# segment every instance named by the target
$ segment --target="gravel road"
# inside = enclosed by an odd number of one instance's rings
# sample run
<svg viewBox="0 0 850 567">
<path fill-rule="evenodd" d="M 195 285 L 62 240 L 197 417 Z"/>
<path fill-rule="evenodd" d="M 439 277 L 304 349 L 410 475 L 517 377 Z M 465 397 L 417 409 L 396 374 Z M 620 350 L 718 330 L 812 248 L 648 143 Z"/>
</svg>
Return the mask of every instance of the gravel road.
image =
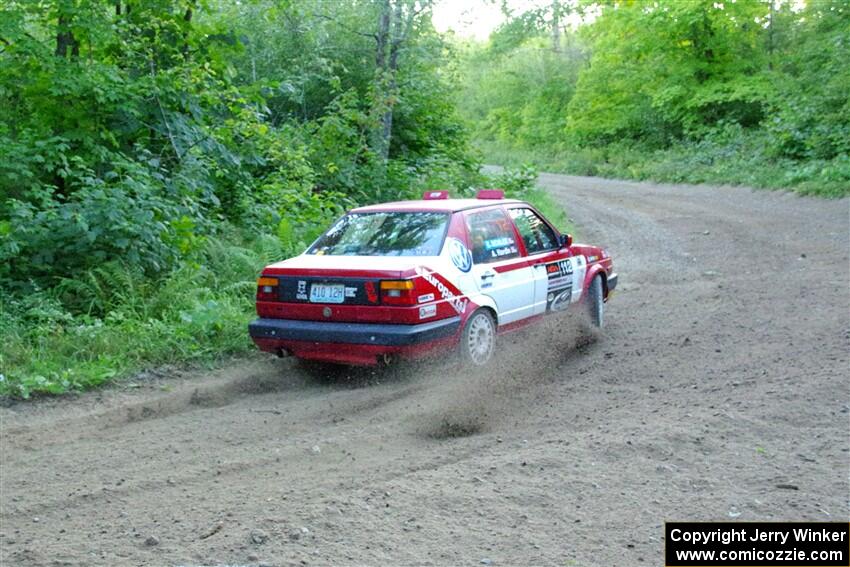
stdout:
<svg viewBox="0 0 850 567">
<path fill-rule="evenodd" d="M 303 564 L 450 565 L 662 565 L 664 520 L 847 520 L 850 515 L 850 383 L 847 364 L 850 333 L 850 203 L 738 188 L 658 185 L 544 174 L 540 180 L 568 209 L 584 241 L 606 245 L 615 258 L 621 285 L 608 307 L 605 332 L 592 336 L 576 318 L 551 320 L 537 330 L 504 336 L 495 374 L 471 374 L 443 361 L 381 375 L 359 371 L 346 379 L 326 380 L 295 363 L 251 356 L 214 372 L 159 372 L 76 398 L 13 404 L 0 409 L 0 557 L 2 565 L 299 565 Z"/>
</svg>

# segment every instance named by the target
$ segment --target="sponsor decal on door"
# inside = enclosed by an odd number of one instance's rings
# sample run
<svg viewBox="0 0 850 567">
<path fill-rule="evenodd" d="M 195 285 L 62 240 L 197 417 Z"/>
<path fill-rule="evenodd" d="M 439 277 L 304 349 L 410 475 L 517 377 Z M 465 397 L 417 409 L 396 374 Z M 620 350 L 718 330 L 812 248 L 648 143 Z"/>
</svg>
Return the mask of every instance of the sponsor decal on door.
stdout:
<svg viewBox="0 0 850 567">
<path fill-rule="evenodd" d="M 547 311 L 559 311 L 568 307 L 571 301 L 573 284 L 573 263 L 571 257 L 546 265 L 548 281 L 547 306 Z"/>
</svg>

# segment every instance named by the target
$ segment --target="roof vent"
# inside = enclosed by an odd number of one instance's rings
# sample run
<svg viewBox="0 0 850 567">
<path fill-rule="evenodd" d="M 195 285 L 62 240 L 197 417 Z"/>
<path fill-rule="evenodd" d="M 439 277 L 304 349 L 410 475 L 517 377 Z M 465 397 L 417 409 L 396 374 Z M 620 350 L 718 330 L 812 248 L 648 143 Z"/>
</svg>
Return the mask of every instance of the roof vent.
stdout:
<svg viewBox="0 0 850 567">
<path fill-rule="evenodd" d="M 449 198 L 449 192 L 446 190 L 440 190 L 436 191 L 425 191 L 423 194 L 423 200 L 444 200 Z"/>
<path fill-rule="evenodd" d="M 504 191 L 500 190 L 492 189 L 482 189 L 477 192 L 476 199 L 504 199 Z"/>
</svg>

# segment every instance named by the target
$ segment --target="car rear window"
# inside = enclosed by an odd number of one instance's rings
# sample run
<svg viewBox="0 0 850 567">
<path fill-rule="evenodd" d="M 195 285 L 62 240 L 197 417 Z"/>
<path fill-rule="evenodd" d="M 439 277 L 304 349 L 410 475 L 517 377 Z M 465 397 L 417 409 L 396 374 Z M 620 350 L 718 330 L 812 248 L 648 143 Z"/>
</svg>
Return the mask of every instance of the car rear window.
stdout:
<svg viewBox="0 0 850 567">
<path fill-rule="evenodd" d="M 311 247 L 306 253 L 314 255 L 408 256 L 435 256 L 439 255 L 447 229 L 449 214 L 441 212 L 377 212 L 375 213 L 351 213 L 341 218 L 322 236 Z"/>
</svg>

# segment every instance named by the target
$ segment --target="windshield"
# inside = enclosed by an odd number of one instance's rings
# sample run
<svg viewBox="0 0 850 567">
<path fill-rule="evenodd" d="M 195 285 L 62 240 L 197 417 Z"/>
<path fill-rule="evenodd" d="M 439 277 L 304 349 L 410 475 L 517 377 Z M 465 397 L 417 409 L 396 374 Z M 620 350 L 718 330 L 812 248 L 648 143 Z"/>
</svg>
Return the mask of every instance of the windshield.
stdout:
<svg viewBox="0 0 850 567">
<path fill-rule="evenodd" d="M 440 212 L 379 212 L 377 213 L 351 213 L 342 218 L 312 245 L 307 254 L 314 255 L 408 256 L 438 256 L 445 236 L 449 214 Z"/>
</svg>

